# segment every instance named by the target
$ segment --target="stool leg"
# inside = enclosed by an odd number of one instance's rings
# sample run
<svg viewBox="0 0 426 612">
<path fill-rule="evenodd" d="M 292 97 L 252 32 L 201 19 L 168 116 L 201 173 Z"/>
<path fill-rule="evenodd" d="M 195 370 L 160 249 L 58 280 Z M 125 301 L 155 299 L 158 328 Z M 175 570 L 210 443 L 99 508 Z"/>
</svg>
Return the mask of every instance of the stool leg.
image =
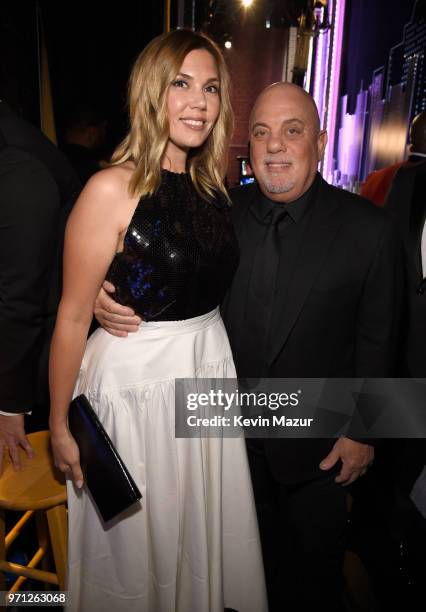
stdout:
<svg viewBox="0 0 426 612">
<path fill-rule="evenodd" d="M 41 561 L 41 568 L 45 571 L 49 571 L 49 564 L 48 560 L 49 552 L 49 537 L 48 532 L 47 521 L 45 511 L 41 510 L 35 512 L 35 519 L 37 531 L 38 541 L 38 545 L 43 548 L 46 552 Z M 48 583 L 44 583 L 44 589 L 49 591 L 50 586 Z"/>
<path fill-rule="evenodd" d="M 65 590 L 67 559 L 67 512 L 64 504 L 61 504 L 46 511 L 51 543 L 59 584 L 60 590 Z"/>
<path fill-rule="evenodd" d="M 5 562 L 6 558 L 5 537 L 6 537 L 5 522 L 5 511 L 2 509 L 0 509 L 0 560 Z M 0 590 L 6 590 L 6 581 L 4 573 L 0 570 Z"/>
</svg>

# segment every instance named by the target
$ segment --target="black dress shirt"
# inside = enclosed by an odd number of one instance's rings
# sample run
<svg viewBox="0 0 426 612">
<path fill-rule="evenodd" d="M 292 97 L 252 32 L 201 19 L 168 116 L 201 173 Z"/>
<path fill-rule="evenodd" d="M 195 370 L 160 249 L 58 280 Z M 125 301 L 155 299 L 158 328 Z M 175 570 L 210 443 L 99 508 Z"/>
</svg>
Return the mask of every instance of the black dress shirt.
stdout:
<svg viewBox="0 0 426 612">
<path fill-rule="evenodd" d="M 294 270 L 294 265 L 302 246 L 303 235 L 311 214 L 319 179 L 317 175 L 311 187 L 298 199 L 288 204 L 275 203 L 263 194 L 254 199 L 249 211 L 246 224 L 239 236 L 241 253 L 246 255 L 251 249 L 253 257 L 253 264 L 249 273 L 243 277 L 239 275 L 238 289 L 233 292 L 232 300 L 238 302 L 237 306 L 244 321 L 248 322 L 252 319 L 250 310 L 253 306 L 252 291 L 257 279 L 258 272 L 255 265 L 257 251 L 261 248 L 264 237 L 268 230 L 272 210 L 278 206 L 287 212 L 287 216 L 279 223 L 278 232 L 280 237 L 279 246 L 280 272 L 279 277 L 275 281 L 275 285 L 279 282 L 281 291 L 289 284 Z M 270 338 L 266 339 L 266 349 L 260 348 L 261 344 L 253 325 L 244 324 L 240 329 L 241 333 L 231 339 L 237 371 L 240 377 L 251 377 L 256 378 L 268 375 L 267 354 Z M 253 236 L 257 237 L 253 246 Z M 272 331 L 275 326 L 268 326 Z"/>
</svg>

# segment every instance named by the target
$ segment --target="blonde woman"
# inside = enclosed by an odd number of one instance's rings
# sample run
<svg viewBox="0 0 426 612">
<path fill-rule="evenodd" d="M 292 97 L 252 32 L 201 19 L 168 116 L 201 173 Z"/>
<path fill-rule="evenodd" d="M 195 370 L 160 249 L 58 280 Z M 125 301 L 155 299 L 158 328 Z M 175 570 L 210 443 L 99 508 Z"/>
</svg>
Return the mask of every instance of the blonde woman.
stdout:
<svg viewBox="0 0 426 612">
<path fill-rule="evenodd" d="M 226 152 L 232 125 L 228 74 L 220 51 L 209 38 L 187 31 L 177 31 L 155 38 L 137 59 L 131 75 L 129 92 L 130 132 L 114 154 L 112 167 L 96 174 L 85 187 L 67 224 L 64 258 L 64 287 L 51 349 L 51 433 L 56 465 L 69 475 L 69 608 L 79 612 L 107 609 L 118 612 L 221 612 L 227 606 L 242 612 L 261 612 L 266 609 L 262 562 L 244 439 L 176 439 L 174 435 L 174 379 L 178 377 L 235 377 L 235 371 L 226 333 L 217 308 L 228 286 L 239 257 L 228 213 L 228 200 L 224 184 Z M 77 446 L 67 426 L 67 411 L 73 392 L 86 394 L 143 494 L 143 500 L 109 524 L 102 523 L 84 486 Z M 127 338 L 117 338 L 99 328 L 85 345 L 95 299 L 105 277 L 115 284 L 117 301 L 132 307 L 145 321 L 140 331 Z"/>
</svg>

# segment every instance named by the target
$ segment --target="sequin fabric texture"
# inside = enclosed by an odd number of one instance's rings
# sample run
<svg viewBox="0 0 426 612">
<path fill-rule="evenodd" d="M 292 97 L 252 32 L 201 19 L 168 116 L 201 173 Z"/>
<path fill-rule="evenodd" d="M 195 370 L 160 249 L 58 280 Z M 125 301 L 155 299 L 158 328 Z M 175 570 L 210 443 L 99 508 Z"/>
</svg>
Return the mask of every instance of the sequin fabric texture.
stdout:
<svg viewBox="0 0 426 612">
<path fill-rule="evenodd" d="M 230 284 L 238 262 L 238 248 L 229 213 L 229 205 L 221 195 L 209 201 L 202 198 L 195 189 L 189 174 L 178 174 L 163 170 L 160 187 L 152 197 L 141 199 L 137 206 L 126 233 L 122 252 L 116 254 L 106 277 L 116 288 L 114 299 L 120 303 L 131 307 L 145 320 L 181 320 L 205 314 L 220 304 Z"/>
</svg>

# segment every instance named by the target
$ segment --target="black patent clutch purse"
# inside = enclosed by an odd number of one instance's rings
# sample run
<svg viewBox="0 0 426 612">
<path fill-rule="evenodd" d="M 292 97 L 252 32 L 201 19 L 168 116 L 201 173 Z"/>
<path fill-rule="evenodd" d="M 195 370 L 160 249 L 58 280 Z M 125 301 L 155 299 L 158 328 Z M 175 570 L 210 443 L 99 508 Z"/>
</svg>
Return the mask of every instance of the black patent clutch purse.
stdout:
<svg viewBox="0 0 426 612">
<path fill-rule="evenodd" d="M 89 402 L 85 395 L 79 395 L 71 401 L 68 417 L 69 428 L 78 445 L 80 453 L 80 462 L 86 484 L 97 507 L 105 523 L 114 518 L 133 504 L 141 499 L 142 495 Z"/>
</svg>

